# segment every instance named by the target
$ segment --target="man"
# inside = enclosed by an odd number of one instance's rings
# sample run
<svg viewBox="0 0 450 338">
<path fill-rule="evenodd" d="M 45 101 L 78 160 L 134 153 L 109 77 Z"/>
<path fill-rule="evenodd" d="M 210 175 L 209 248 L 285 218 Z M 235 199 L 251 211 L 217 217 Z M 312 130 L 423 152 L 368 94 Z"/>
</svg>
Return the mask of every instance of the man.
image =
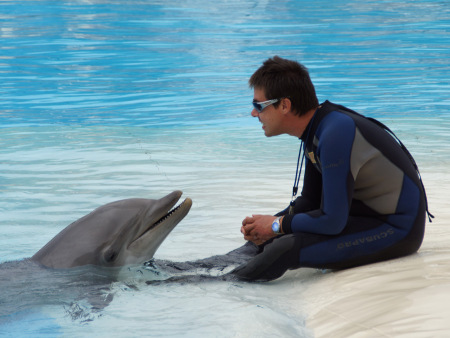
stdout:
<svg viewBox="0 0 450 338">
<path fill-rule="evenodd" d="M 299 63 L 275 56 L 269 59 L 250 77 L 249 84 L 254 91 L 252 116 L 259 118 L 267 138 L 285 133 L 301 139 L 304 156 L 299 156 L 291 206 L 276 215 L 254 215 L 243 220 L 241 231 L 248 242 L 247 249 L 236 249 L 247 253 L 251 258 L 231 273 L 239 278 L 246 280 L 270 280 L 280 277 L 286 270 L 302 267 L 341 269 L 395 258 L 415 253 L 419 248 L 424 237 L 425 216 L 428 210 L 425 192 L 414 160 L 400 141 L 382 124 L 329 101 L 319 104 L 314 88 L 306 68 Z M 301 196 L 295 199 L 303 161 L 305 165 L 304 181 Z"/>
</svg>

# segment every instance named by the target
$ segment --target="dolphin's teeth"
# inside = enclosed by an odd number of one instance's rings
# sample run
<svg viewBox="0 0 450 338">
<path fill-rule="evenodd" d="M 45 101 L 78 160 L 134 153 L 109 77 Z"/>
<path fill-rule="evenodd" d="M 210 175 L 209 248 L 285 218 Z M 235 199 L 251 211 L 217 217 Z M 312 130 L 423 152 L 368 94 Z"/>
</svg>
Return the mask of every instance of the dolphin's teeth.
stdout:
<svg viewBox="0 0 450 338">
<path fill-rule="evenodd" d="M 167 219 L 168 218 L 182 206 L 185 202 L 184 200 L 182 203 L 175 208 L 171 210 L 171 211 L 156 222 L 155 222 L 153 226 L 155 226 L 161 223 Z"/>
</svg>

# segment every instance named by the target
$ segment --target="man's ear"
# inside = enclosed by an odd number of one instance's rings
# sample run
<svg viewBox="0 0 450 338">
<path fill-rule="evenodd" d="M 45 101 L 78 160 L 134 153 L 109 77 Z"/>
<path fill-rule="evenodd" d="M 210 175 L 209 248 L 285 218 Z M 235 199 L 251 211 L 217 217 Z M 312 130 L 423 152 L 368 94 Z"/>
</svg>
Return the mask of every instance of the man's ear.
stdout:
<svg viewBox="0 0 450 338">
<path fill-rule="evenodd" d="M 283 108 L 283 113 L 289 113 L 291 110 L 291 100 L 288 98 L 282 98 L 281 100 L 282 110 Z"/>
</svg>

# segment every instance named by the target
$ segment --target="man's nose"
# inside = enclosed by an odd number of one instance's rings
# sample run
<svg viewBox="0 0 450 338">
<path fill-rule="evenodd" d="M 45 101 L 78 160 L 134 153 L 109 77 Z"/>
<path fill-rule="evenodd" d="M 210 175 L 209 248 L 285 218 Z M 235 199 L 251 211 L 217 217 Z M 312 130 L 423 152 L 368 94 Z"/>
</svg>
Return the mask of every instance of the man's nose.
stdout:
<svg viewBox="0 0 450 338">
<path fill-rule="evenodd" d="M 254 108 L 251 113 L 251 116 L 254 117 L 258 117 L 259 116 L 259 112 Z"/>
</svg>

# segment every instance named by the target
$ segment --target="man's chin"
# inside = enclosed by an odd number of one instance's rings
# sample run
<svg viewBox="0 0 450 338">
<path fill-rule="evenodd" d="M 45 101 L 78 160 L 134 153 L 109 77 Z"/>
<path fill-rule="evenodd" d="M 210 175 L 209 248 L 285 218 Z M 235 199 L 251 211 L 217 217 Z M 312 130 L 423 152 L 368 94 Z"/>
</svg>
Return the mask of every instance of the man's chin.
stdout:
<svg viewBox="0 0 450 338">
<path fill-rule="evenodd" d="M 265 130 L 264 129 L 264 133 L 266 137 L 272 137 L 277 135 L 278 134 L 274 134 L 269 131 Z"/>
<path fill-rule="evenodd" d="M 262 128 L 266 137 L 271 137 L 276 136 L 281 134 L 275 130 L 271 129 L 273 130 L 267 129 L 263 124 L 263 127 Z"/>
</svg>

